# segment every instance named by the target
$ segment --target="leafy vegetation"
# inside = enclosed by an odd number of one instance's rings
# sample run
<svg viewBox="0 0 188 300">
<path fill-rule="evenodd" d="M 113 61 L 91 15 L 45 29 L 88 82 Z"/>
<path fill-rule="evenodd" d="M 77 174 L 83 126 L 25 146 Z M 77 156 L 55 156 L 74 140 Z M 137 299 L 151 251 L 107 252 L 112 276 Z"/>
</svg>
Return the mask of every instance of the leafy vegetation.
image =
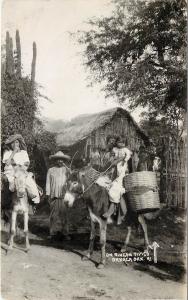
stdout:
<svg viewBox="0 0 188 300">
<path fill-rule="evenodd" d="M 36 44 L 33 42 L 33 58 L 32 63 L 31 76 L 22 76 L 21 53 L 21 44 L 18 30 L 16 33 L 16 50 L 13 50 L 13 42 L 7 31 L 6 38 L 6 44 L 2 49 L 2 74 L 1 76 L 2 80 L 1 84 L 2 106 L 2 116 L 1 123 L 2 143 L 10 134 L 20 133 L 22 134 L 26 142 L 31 161 L 31 168 L 35 170 L 37 173 L 41 173 L 41 168 L 45 169 L 43 165 L 41 167 L 37 157 L 42 156 L 46 153 L 48 154 L 56 150 L 56 143 L 55 134 L 45 130 L 43 124 L 37 116 L 39 112 L 38 105 L 38 99 L 41 94 L 35 81 L 36 49 Z M 43 157 L 44 165 L 45 163 L 45 158 Z M 36 157 L 36 150 L 38 155 Z"/>
<path fill-rule="evenodd" d="M 168 118 L 179 116 L 180 121 L 186 108 L 186 64 L 185 60 L 186 38 L 186 2 L 183 0 L 155 0 L 151 1 L 141 0 L 115 0 L 115 9 L 111 17 L 89 20 L 90 30 L 83 32 L 79 32 L 79 42 L 84 45 L 85 49 L 84 54 L 85 64 L 91 72 L 91 81 L 103 82 L 106 96 L 114 96 L 119 103 L 127 104 L 129 108 L 133 109 L 139 106 L 149 109 L 149 113 L 160 114 Z"/>
</svg>

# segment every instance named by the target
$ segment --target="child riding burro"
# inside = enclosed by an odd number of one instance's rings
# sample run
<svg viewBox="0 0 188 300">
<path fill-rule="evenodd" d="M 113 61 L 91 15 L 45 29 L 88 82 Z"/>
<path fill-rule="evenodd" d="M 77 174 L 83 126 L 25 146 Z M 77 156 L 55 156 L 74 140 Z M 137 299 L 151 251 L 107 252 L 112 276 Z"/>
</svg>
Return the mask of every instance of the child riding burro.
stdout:
<svg viewBox="0 0 188 300">
<path fill-rule="evenodd" d="M 104 171 L 103 175 L 99 177 L 96 183 L 101 186 L 105 187 L 108 191 L 108 192 L 110 199 L 110 205 L 108 211 L 102 216 L 105 218 L 110 218 L 115 211 L 116 206 L 121 202 L 122 204 L 122 209 L 124 213 L 125 216 L 126 212 L 126 206 L 124 201 L 120 201 L 122 200 L 122 196 L 125 192 L 125 189 L 123 185 L 123 179 L 129 172 L 128 162 L 132 155 L 132 151 L 131 151 L 126 147 L 124 142 L 122 138 L 118 136 L 118 138 L 111 140 L 108 144 L 108 150 L 110 154 L 110 160 L 111 164 L 107 169 L 108 171 L 113 168 L 114 168 L 113 172 L 113 176 L 110 178 L 107 172 Z"/>
</svg>

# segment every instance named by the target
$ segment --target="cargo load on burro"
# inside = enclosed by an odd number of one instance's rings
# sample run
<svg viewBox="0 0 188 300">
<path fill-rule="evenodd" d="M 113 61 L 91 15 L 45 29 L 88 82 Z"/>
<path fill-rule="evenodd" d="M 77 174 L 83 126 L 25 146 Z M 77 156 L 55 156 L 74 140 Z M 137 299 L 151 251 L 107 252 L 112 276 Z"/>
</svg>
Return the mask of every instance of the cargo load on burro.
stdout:
<svg viewBox="0 0 188 300">
<path fill-rule="evenodd" d="M 160 208 L 160 203 L 158 189 L 156 173 L 151 171 L 142 171 L 140 172 L 136 172 L 128 174 L 124 177 L 124 185 L 126 192 L 127 204 L 130 208 L 132 210 L 138 213 L 148 213 L 158 211 Z"/>
<path fill-rule="evenodd" d="M 152 245 L 149 242 L 148 234 L 147 229 L 147 225 L 145 219 L 151 220 L 156 218 L 159 213 L 160 208 L 159 191 L 156 173 L 151 171 L 140 171 L 132 173 L 126 175 L 123 180 L 123 184 L 126 191 L 125 196 L 128 214 L 127 213 L 127 218 L 128 232 L 122 252 L 127 251 L 127 246 L 129 243 L 131 234 L 132 226 L 134 223 L 135 216 L 137 217 L 139 222 L 142 226 L 144 232 L 145 240 L 145 246 L 147 250 L 153 249 Z"/>
</svg>

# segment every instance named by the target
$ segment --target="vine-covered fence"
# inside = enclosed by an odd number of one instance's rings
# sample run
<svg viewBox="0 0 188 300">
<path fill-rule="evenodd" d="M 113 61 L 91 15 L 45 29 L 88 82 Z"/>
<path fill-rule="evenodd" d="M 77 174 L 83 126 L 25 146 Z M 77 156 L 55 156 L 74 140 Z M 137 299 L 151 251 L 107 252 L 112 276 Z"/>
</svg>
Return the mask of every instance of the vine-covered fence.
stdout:
<svg viewBox="0 0 188 300">
<path fill-rule="evenodd" d="M 166 203 L 168 207 L 185 208 L 187 207 L 186 197 L 187 199 L 187 191 L 186 180 L 187 176 L 186 163 L 186 139 L 184 138 L 172 139 L 168 138 L 163 138 L 162 141 L 163 148 L 161 152 L 161 157 L 162 161 L 161 163 L 160 186 L 161 201 Z"/>
</svg>

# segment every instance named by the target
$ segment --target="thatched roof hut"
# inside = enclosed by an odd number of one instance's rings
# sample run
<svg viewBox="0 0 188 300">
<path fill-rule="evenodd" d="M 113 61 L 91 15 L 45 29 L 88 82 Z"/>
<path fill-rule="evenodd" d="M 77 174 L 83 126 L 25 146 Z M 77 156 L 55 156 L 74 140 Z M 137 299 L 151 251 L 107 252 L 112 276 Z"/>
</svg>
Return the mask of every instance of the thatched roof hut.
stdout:
<svg viewBox="0 0 188 300">
<path fill-rule="evenodd" d="M 57 138 L 57 143 L 60 148 L 69 150 L 70 154 L 72 154 L 76 151 L 79 151 L 80 155 L 87 157 L 94 146 L 95 147 L 104 147 L 106 144 L 106 138 L 111 135 L 116 136 L 120 136 L 124 138 L 128 147 L 133 150 L 138 150 L 139 146 L 142 144 L 148 145 L 149 141 L 148 137 L 139 127 L 132 117 L 129 112 L 124 109 L 120 108 L 115 108 L 98 113 L 78 116 L 69 122 L 62 132 L 58 133 Z"/>
</svg>

